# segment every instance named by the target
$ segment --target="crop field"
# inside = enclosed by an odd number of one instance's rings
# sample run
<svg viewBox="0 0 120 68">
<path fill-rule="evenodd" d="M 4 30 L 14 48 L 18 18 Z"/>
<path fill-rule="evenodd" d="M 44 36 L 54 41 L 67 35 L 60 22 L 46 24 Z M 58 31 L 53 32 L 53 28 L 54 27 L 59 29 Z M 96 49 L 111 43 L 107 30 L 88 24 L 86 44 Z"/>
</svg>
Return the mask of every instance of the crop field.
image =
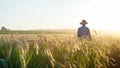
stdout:
<svg viewBox="0 0 120 68">
<path fill-rule="evenodd" d="M 102 35 L 98 35 L 92 34 L 92 41 L 86 40 L 82 40 L 82 41 L 76 37 L 76 34 L 0 34 L 0 68 L 120 68 L 120 40 L 119 36 L 114 37 L 114 36 Z"/>
</svg>

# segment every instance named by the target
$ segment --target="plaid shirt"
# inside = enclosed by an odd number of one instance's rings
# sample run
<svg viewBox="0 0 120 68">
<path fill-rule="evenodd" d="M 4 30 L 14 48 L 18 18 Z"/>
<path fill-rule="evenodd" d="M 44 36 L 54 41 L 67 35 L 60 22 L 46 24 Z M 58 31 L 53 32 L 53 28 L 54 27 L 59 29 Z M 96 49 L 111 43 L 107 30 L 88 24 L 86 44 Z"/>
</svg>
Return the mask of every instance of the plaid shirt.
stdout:
<svg viewBox="0 0 120 68">
<path fill-rule="evenodd" d="M 77 36 L 81 39 L 85 39 L 87 36 L 91 41 L 91 36 L 89 28 L 85 26 L 81 26 L 83 27 L 78 28 Z"/>
</svg>

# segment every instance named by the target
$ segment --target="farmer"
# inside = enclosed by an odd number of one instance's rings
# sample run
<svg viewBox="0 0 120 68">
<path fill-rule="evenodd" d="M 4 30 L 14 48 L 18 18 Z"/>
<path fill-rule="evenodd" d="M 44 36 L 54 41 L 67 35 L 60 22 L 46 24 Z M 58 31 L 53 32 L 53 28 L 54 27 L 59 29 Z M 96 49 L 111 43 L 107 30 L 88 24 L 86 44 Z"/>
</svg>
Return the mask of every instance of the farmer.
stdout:
<svg viewBox="0 0 120 68">
<path fill-rule="evenodd" d="M 82 26 L 78 28 L 78 30 L 77 34 L 78 38 L 82 39 L 80 40 L 87 39 L 91 40 L 91 36 L 89 28 L 84 25 L 89 24 L 85 21 L 87 20 L 81 20 L 83 21 L 79 23 L 82 25 Z"/>
</svg>

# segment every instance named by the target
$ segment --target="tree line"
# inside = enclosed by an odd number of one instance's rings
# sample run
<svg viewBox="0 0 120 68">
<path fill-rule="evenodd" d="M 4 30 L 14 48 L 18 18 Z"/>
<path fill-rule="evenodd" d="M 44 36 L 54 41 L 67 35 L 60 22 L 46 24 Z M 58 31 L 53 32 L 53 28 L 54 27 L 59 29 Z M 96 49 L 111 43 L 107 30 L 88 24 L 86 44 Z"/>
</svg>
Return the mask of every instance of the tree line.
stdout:
<svg viewBox="0 0 120 68">
<path fill-rule="evenodd" d="M 2 26 L 1 29 L 1 31 L 9 31 L 10 29 L 5 28 L 7 27 Z"/>
</svg>

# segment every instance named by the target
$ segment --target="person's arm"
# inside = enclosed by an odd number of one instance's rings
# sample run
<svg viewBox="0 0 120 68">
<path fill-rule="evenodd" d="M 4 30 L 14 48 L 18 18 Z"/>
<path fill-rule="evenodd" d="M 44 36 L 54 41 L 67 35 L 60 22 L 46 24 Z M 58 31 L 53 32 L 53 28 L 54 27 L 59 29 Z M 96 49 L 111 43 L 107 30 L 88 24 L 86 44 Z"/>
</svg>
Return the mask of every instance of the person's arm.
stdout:
<svg viewBox="0 0 120 68">
<path fill-rule="evenodd" d="M 92 40 L 90 30 L 88 28 L 88 36 L 90 40 Z"/>
<path fill-rule="evenodd" d="M 78 29 L 77 33 L 77 37 L 80 37 L 80 29 Z"/>
</svg>

